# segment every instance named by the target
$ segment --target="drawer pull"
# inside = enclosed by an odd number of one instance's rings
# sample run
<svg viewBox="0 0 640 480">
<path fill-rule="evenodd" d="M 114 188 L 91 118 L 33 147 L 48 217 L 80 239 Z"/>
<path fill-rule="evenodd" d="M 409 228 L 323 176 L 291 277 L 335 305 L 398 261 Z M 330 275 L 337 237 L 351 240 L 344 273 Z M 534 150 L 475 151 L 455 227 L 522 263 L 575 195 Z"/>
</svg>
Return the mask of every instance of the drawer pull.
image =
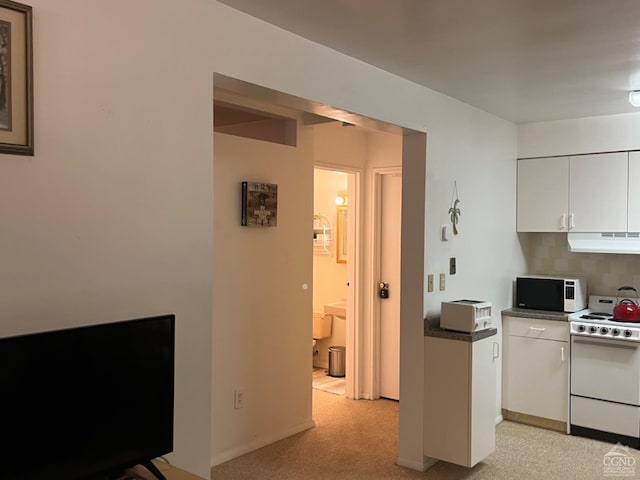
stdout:
<svg viewBox="0 0 640 480">
<path fill-rule="evenodd" d="M 561 348 L 561 361 L 564 362 L 565 362 L 565 348 L 563 345 Z"/>
<path fill-rule="evenodd" d="M 546 329 L 547 328 L 537 327 L 530 326 L 529 329 L 535 331 L 544 332 Z"/>
</svg>

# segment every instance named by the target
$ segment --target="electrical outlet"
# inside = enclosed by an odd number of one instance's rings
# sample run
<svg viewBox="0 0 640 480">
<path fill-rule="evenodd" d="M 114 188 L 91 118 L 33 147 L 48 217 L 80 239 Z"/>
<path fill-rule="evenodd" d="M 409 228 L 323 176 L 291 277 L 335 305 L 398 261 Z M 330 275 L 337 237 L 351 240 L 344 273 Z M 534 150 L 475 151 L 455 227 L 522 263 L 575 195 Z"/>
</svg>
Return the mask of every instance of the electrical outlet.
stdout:
<svg viewBox="0 0 640 480">
<path fill-rule="evenodd" d="M 439 278 L 439 289 L 440 291 L 444 291 L 445 289 L 445 273 L 440 273 Z"/>
<path fill-rule="evenodd" d="M 434 288 L 434 275 L 432 274 L 428 274 L 428 282 L 427 288 L 428 292 L 433 292 Z"/>
<path fill-rule="evenodd" d="M 244 389 L 236 389 L 234 392 L 234 408 L 236 409 L 240 409 L 244 407 L 245 396 L 245 392 Z"/>
</svg>

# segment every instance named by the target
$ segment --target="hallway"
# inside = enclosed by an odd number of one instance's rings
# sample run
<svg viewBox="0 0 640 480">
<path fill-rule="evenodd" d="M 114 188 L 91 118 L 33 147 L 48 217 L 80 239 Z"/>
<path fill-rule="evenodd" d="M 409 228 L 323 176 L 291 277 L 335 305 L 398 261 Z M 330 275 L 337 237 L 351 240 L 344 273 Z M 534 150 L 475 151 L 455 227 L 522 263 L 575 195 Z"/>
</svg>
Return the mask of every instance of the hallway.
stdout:
<svg viewBox="0 0 640 480">
<path fill-rule="evenodd" d="M 397 454 L 398 402 L 383 399 L 374 401 L 362 400 L 354 401 L 347 398 L 313 389 L 314 416 L 316 427 L 212 468 L 212 480 L 405 480 L 410 479 L 433 480 L 509 480 L 516 478 L 523 480 L 556 479 L 594 480 L 603 478 L 603 457 L 614 445 L 510 422 L 503 422 L 497 426 L 496 451 L 485 460 L 471 469 L 440 461 L 425 473 L 400 467 L 395 464 Z M 632 455 L 640 461 L 640 452 L 631 449 Z"/>
</svg>

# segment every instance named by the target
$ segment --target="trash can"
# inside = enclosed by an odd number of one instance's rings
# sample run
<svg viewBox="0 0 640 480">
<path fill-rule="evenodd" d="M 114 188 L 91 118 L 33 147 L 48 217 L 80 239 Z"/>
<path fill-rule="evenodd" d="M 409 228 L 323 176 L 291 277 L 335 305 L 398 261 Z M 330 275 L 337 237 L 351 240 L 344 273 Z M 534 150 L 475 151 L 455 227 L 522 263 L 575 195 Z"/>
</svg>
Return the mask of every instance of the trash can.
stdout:
<svg viewBox="0 0 640 480">
<path fill-rule="evenodd" d="M 335 377 L 345 377 L 345 361 L 346 347 L 342 346 L 329 346 L 329 362 L 328 375 Z"/>
</svg>

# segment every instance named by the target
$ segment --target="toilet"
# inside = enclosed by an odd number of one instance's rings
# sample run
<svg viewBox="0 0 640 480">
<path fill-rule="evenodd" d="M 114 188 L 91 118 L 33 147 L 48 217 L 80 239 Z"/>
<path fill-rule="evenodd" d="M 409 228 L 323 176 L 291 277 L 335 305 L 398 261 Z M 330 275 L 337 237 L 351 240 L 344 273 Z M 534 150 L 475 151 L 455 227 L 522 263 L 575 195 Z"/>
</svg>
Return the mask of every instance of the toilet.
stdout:
<svg viewBox="0 0 640 480">
<path fill-rule="evenodd" d="M 330 337 L 332 328 L 332 315 L 326 314 L 322 312 L 313 312 L 313 335 L 312 348 L 316 346 L 317 340 Z"/>
</svg>

